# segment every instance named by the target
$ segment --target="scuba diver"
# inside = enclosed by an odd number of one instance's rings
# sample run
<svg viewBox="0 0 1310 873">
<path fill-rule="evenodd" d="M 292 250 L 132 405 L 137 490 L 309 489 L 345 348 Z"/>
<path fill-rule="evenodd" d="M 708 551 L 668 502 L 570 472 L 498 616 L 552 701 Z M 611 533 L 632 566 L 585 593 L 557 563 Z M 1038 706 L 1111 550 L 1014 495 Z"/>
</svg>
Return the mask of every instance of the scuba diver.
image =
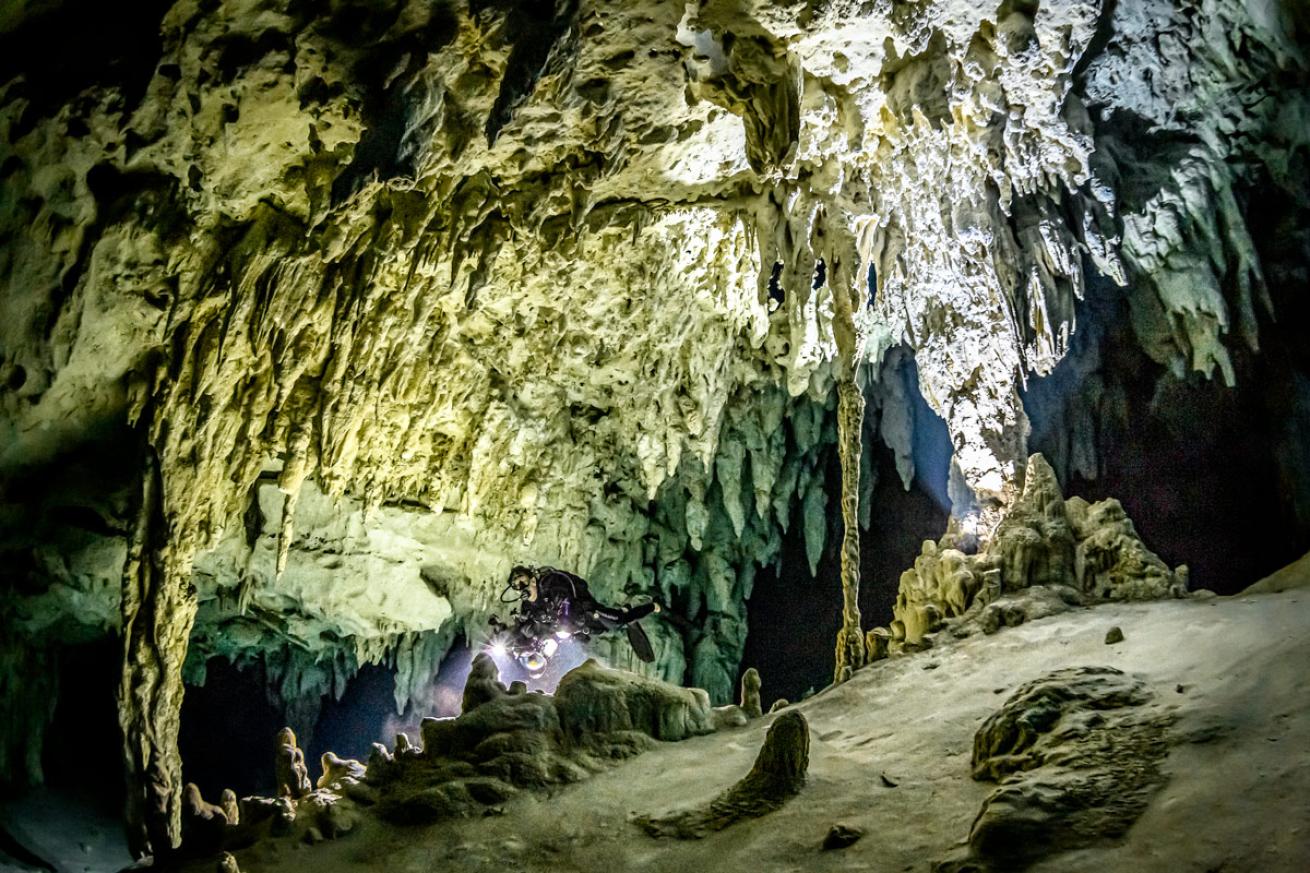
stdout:
<svg viewBox="0 0 1310 873">
<path fill-rule="evenodd" d="M 660 611 L 658 604 L 651 602 L 627 609 L 611 607 L 596 601 L 585 580 L 573 574 L 550 567 L 515 566 L 511 572 L 506 586 L 501 595 L 502 602 L 519 602 L 517 612 L 510 615 L 510 623 L 502 623 L 495 616 L 491 620 L 492 627 L 509 634 L 506 648 L 531 674 L 540 674 L 558 646 L 558 640 L 575 639 L 584 642 L 593 636 L 623 627 L 636 656 L 647 663 L 655 660 L 650 640 L 637 622 L 646 616 Z"/>
</svg>

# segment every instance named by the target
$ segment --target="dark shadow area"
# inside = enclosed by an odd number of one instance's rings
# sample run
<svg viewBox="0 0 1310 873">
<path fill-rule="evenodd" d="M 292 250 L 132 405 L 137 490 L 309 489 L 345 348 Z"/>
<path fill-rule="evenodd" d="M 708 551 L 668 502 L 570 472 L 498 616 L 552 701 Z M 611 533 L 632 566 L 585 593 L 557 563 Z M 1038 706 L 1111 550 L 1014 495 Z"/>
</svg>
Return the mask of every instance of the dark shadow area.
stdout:
<svg viewBox="0 0 1310 873">
<path fill-rule="evenodd" d="M 125 788 L 115 694 L 121 657 L 120 642 L 110 638 L 91 643 L 65 646 L 46 653 L 54 675 L 51 686 L 58 689 L 51 720 L 45 733 L 41 763 L 45 784 L 0 797 L 0 871 L 46 869 L 103 873 L 125 869 L 131 862 L 122 825 Z"/>
<path fill-rule="evenodd" d="M 118 812 L 122 808 L 124 792 L 123 754 L 117 715 L 115 692 L 118 684 L 121 655 L 120 643 L 115 637 L 60 650 L 58 696 L 53 719 L 45 736 L 42 761 L 46 785 L 52 789 L 72 789 L 95 802 L 97 807 L 107 812 Z"/>
<path fill-rule="evenodd" d="M 231 788 L 240 796 L 255 793 L 274 794 L 274 743 L 277 731 L 288 723 L 288 715 L 270 700 L 265 669 L 261 662 L 240 670 L 221 658 L 210 659 L 204 686 L 188 686 L 183 706 L 180 744 L 186 780 L 197 783 L 206 799 L 216 798 L 223 788 Z M 466 645 L 459 639 L 434 674 L 398 716 L 394 698 L 395 668 L 368 663 L 349 679 L 340 700 L 324 694 L 312 729 L 299 737 L 312 781 L 321 774 L 320 758 L 325 751 L 366 762 L 375 741 L 392 747 L 396 733 L 404 730 L 416 744 L 419 740 L 418 725 L 425 716 L 457 716 L 471 657 Z"/>
<path fill-rule="evenodd" d="M 1304 538 L 1298 535 L 1273 454 L 1277 428 L 1259 392 L 1239 387 L 1258 383 L 1258 375 L 1241 366 L 1237 390 L 1193 376 L 1180 383 L 1166 376 L 1155 386 L 1148 379 L 1127 379 L 1128 415 L 1122 427 L 1107 435 L 1100 476 L 1091 480 L 1075 474 L 1064 490 L 1092 501 L 1113 497 L 1121 501 L 1147 545 L 1171 565 L 1188 564 L 1191 587 L 1211 589 L 1221 594 L 1233 594 L 1305 553 Z"/>
<path fill-rule="evenodd" d="M 274 744 L 277 731 L 285 725 L 284 716 L 268 700 L 266 678 L 262 664 L 241 670 L 220 657 L 209 660 L 204 686 L 187 686 L 182 708 L 179 744 L 183 765 L 183 778 L 198 785 L 205 798 L 214 802 L 224 788 L 232 788 L 240 797 L 255 793 L 273 795 Z"/>
<path fill-rule="evenodd" d="M 780 567 L 770 566 L 759 568 L 747 609 L 748 630 L 740 670 L 754 667 L 761 673 L 764 708 L 781 696 L 795 702 L 808 690 L 819 690 L 831 681 L 834 639 L 841 622 L 841 600 L 839 550 L 841 527 L 833 495 L 839 493 L 840 475 L 836 452 L 832 450 L 826 466 L 825 489 L 829 496 L 826 539 L 816 574 L 811 576 L 803 532 L 802 505 L 798 500 L 782 548 Z"/>
<path fill-rule="evenodd" d="M 798 504 L 783 547 L 780 572 L 771 566 L 759 569 L 748 609 L 748 632 L 741 668 L 756 667 L 761 672 L 765 707 L 781 696 L 795 702 L 809 689 L 819 690 L 832 681 L 835 636 L 841 624 L 840 547 L 842 528 L 835 496 L 840 493 L 840 466 L 834 450 L 826 466 L 825 489 L 829 496 L 828 533 L 816 576 L 811 576 L 802 532 L 801 508 Z M 933 495 L 944 492 L 950 455 L 945 423 L 935 417 L 924 419 L 916 407 L 916 477 L 909 491 L 902 486 L 892 453 L 880 440 L 874 444 L 878 478 L 872 497 L 872 522 L 868 531 L 861 531 L 861 574 L 860 605 L 864 627 L 886 626 L 891 620 L 901 573 L 911 566 L 925 539 L 937 539 L 945 530 L 949 510 Z"/>
<path fill-rule="evenodd" d="M 127 109 L 133 109 L 143 96 L 161 52 L 161 20 L 171 3 L 166 0 L 141 0 L 131 3 L 107 3 L 96 0 L 67 0 L 61 3 L 35 4 L 41 11 L 8 33 L 0 34 L 0 82 L 22 73 L 27 79 L 17 93 L 9 93 L 10 100 L 21 95 L 31 101 L 19 122 L 17 134 L 28 130 L 37 118 L 46 117 L 90 85 L 122 86 Z"/>
<path fill-rule="evenodd" d="M 305 751 L 312 779 L 318 777 L 322 753 L 330 750 L 341 756 L 366 761 L 375 742 L 392 748 L 397 733 L 404 731 L 416 745 L 420 743 L 419 725 L 424 717 L 453 717 L 461 712 L 463 686 L 468 676 L 472 655 L 463 639 L 457 639 L 428 680 L 405 705 L 403 712 L 397 713 L 394 695 L 396 673 L 394 668 L 380 665 L 364 665 L 348 682 L 340 699 L 324 698 L 312 738 Z"/>
<path fill-rule="evenodd" d="M 343 757 L 367 760 L 373 742 L 385 742 L 389 748 L 393 738 L 385 736 L 384 720 L 395 715 L 394 691 L 395 671 L 379 665 L 364 665 L 347 683 L 345 691 L 339 700 L 326 696 L 311 740 L 305 752 L 312 780 L 320 774 L 320 762 L 323 752 L 330 750 Z"/>
<path fill-rule="evenodd" d="M 1171 565 L 1188 564 L 1192 586 L 1231 595 L 1310 551 L 1310 347 L 1301 336 L 1310 308 L 1304 289 L 1310 278 L 1310 235 L 1305 234 L 1307 211 L 1270 186 L 1250 196 L 1262 207 L 1247 210 L 1252 237 L 1257 240 L 1276 319 L 1270 319 L 1258 306 L 1260 351 L 1255 354 L 1235 335 L 1227 339 L 1236 377 L 1234 387 L 1193 372 L 1179 380 L 1140 351 L 1123 293 L 1102 279 L 1090 284 L 1071 352 L 1049 377 L 1032 381 L 1023 399 L 1034 427 L 1030 447 L 1054 460 L 1067 494 L 1097 500 L 1113 496 L 1121 501 L 1146 544 Z M 1092 414 L 1097 469 L 1092 476 L 1068 471 L 1073 417 L 1066 410 L 1076 407 Z"/>
<path fill-rule="evenodd" d="M 949 508 L 936 499 L 936 485 L 924 486 L 938 471 L 920 468 L 910 490 L 905 490 L 896 471 L 891 453 L 880 445 L 881 451 L 876 453 L 879 460 L 879 478 L 872 497 L 873 516 L 869 530 L 861 532 L 861 573 L 860 606 L 865 629 L 890 625 L 901 574 L 912 566 L 921 549 L 924 540 L 937 540 L 945 532 L 949 516 Z M 941 476 L 943 492 L 949 461 L 948 454 Z M 944 421 L 941 426 L 945 436 Z"/>
</svg>

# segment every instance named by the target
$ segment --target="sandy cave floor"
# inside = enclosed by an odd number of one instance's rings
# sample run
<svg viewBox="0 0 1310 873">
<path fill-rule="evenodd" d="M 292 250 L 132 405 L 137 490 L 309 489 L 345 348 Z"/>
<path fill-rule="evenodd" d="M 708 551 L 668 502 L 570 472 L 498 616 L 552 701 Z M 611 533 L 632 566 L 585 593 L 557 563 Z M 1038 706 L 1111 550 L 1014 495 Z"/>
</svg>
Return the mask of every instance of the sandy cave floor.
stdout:
<svg viewBox="0 0 1310 873">
<path fill-rule="evenodd" d="M 878 664 L 800 705 L 812 727 L 810 779 L 805 791 L 780 811 L 698 841 L 654 840 L 629 822 L 636 813 L 661 813 L 707 800 L 747 772 L 770 721 L 661 748 L 579 785 L 547 795 L 525 795 L 505 804 L 505 815 L 406 830 L 373 821 L 343 839 L 310 847 L 270 841 L 238 855 L 243 871 L 432 871 L 629 871 L 748 870 L 753 871 L 923 871 L 961 845 L 990 785 L 968 778 L 973 731 L 1018 685 L 1062 666 L 1106 665 L 1139 674 L 1179 717 L 1173 730 L 1181 739 L 1165 762 L 1169 781 L 1121 844 L 1073 852 L 1039 862 L 1033 871 L 1304 871 L 1310 869 L 1310 590 L 1274 594 L 1097 606 Z M 818 846 L 835 821 L 861 827 L 866 836 L 847 850 L 824 852 Z M 1124 630 L 1125 642 L 1107 647 L 1104 634 L 1114 624 Z"/>
</svg>

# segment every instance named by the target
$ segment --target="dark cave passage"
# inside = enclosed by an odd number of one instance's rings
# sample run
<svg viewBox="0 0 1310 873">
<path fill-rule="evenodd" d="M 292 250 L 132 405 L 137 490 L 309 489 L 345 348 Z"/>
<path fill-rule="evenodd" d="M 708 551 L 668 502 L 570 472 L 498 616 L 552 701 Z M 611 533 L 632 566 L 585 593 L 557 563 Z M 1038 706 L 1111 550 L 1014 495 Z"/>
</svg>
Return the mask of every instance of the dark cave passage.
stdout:
<svg viewBox="0 0 1310 873">
<path fill-rule="evenodd" d="M 828 532 L 816 575 L 810 575 L 798 507 L 783 548 L 780 572 L 771 566 L 759 569 L 748 608 L 748 630 L 741 670 L 754 667 L 761 672 L 765 707 L 781 696 L 794 702 L 809 690 L 823 689 L 832 679 L 834 639 L 841 624 L 841 606 L 839 549 L 841 534 L 840 515 L 830 511 Z M 861 530 L 860 607 L 865 628 L 889 624 L 901 573 L 912 564 L 925 539 L 937 539 L 945 531 L 949 512 L 939 496 L 945 494 L 950 452 L 945 426 L 916 394 L 916 476 L 909 491 L 904 490 L 891 451 L 879 441 L 874 444 L 878 478 L 872 497 L 872 522 L 868 530 Z M 835 450 L 827 466 L 825 487 L 830 495 L 838 494 L 840 475 Z"/>
<path fill-rule="evenodd" d="M 121 744 L 115 695 L 120 673 L 121 646 L 116 639 L 108 638 L 97 642 L 67 647 L 59 652 L 58 697 L 53 717 L 44 739 L 42 764 L 46 787 L 51 789 L 73 791 L 99 809 L 116 814 L 122 807 L 124 787 Z"/>
<path fill-rule="evenodd" d="M 329 750 L 343 757 L 367 761 L 375 741 L 392 747 L 396 733 L 404 731 L 417 742 L 420 719 L 429 716 L 453 717 L 459 713 L 462 690 L 472 657 L 462 639 L 456 641 L 431 678 L 407 704 L 403 713 L 397 716 L 394 695 L 396 672 L 393 666 L 365 664 L 349 679 L 339 700 L 327 693 L 317 701 L 296 701 L 295 711 L 317 713 L 312 725 L 298 725 L 282 706 L 271 702 L 266 672 L 260 661 L 238 668 L 222 658 L 210 659 L 204 686 L 187 686 L 183 707 L 180 743 L 186 780 L 197 784 L 205 798 L 216 798 L 224 788 L 232 788 L 239 796 L 274 793 L 274 740 L 280 728 L 290 724 L 297 732 L 312 781 L 321 774 L 320 756 Z"/>
<path fill-rule="evenodd" d="M 179 743 L 183 765 L 183 778 L 198 785 L 206 799 L 216 799 L 224 788 L 231 788 L 241 797 L 255 792 L 271 794 L 273 790 L 274 740 L 277 732 L 285 723 L 285 717 L 268 699 L 267 682 L 262 664 L 242 669 L 221 658 L 214 658 L 208 663 L 205 685 L 187 686 L 183 702 Z"/>
<path fill-rule="evenodd" d="M 1093 481 L 1074 475 L 1065 490 L 1093 501 L 1117 496 L 1145 540 L 1169 565 L 1188 564 L 1192 589 L 1203 588 L 1232 595 L 1301 556 L 1309 544 L 1297 528 L 1287 495 L 1280 486 L 1275 450 L 1277 434 L 1257 390 L 1231 389 L 1195 376 L 1182 383 L 1169 380 L 1151 396 L 1130 394 L 1129 428 L 1119 434 L 1100 475 Z"/>
<path fill-rule="evenodd" d="M 1193 372 L 1178 380 L 1144 354 L 1135 335 L 1125 293 L 1103 278 L 1091 277 L 1069 353 L 1048 377 L 1031 380 L 1023 400 L 1033 425 L 1030 448 L 1054 459 L 1068 457 L 1072 430 L 1063 410 L 1084 403 L 1094 416 L 1097 476 L 1063 475 L 1066 496 L 1079 495 L 1091 501 L 1114 497 L 1120 500 L 1146 544 L 1171 565 L 1188 564 L 1191 587 L 1232 595 L 1310 551 L 1310 353 L 1301 328 L 1310 318 L 1310 302 L 1304 292 L 1310 255 L 1299 232 L 1310 212 L 1274 186 L 1257 186 L 1248 196 L 1265 207 L 1249 211 L 1252 234 L 1260 249 L 1274 317 L 1257 308 L 1260 349 L 1255 353 L 1234 335 L 1228 343 L 1235 374 L 1234 387 Z"/>
</svg>

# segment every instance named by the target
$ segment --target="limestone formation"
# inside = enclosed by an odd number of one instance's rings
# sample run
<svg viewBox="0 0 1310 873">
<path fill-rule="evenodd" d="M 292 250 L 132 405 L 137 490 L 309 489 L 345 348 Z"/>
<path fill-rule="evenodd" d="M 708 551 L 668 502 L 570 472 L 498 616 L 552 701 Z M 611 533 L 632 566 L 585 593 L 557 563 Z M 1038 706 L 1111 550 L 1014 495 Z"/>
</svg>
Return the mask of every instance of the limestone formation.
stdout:
<svg viewBox="0 0 1310 873">
<path fill-rule="evenodd" d="M 650 680 L 628 672 L 606 668 L 592 658 L 562 678 L 554 696 L 562 727 L 569 736 L 578 737 L 587 734 L 608 734 L 636 731 L 658 740 L 675 741 L 711 732 L 712 719 L 708 696 L 702 689 L 678 687 Z"/>
<path fill-rule="evenodd" d="M 908 398 L 879 376 L 894 356 L 913 354 L 923 398 L 951 432 L 951 502 L 989 538 L 1021 491 L 1029 428 L 1021 391 L 1029 374 L 1050 374 L 1069 351 L 1079 302 L 1107 281 L 1120 285 L 1137 344 L 1176 379 L 1194 371 L 1236 382 L 1235 349 L 1255 349 L 1272 306 L 1246 205 L 1261 184 L 1302 201 L 1306 58 L 1292 6 L 1219 0 L 877 3 L 562 3 L 525 25 L 519 3 L 237 4 L 180 0 L 139 10 L 140 55 L 129 62 L 64 64 L 59 45 L 38 44 L 50 3 L 17 3 L 3 18 L 3 38 L 78 74 L 52 76 L 16 50 L 0 82 L 0 491 L 14 528 L 23 585 L 3 610 L 29 652 L 63 640 L 63 622 L 90 636 L 123 638 L 119 704 L 134 852 L 178 843 L 183 787 L 177 740 L 184 681 L 202 682 L 207 657 L 262 660 L 290 706 L 310 706 L 367 663 L 396 664 L 399 709 L 466 628 L 486 618 L 496 583 L 516 560 L 550 561 L 594 579 L 603 599 L 647 593 L 684 605 L 692 633 L 658 633 L 654 671 L 667 680 L 689 676 L 720 705 L 732 699 L 756 569 L 775 561 L 796 515 L 814 567 L 826 538 L 825 450 L 840 441 L 844 610 L 834 678 L 864 663 L 858 611 L 859 410 L 873 399 L 907 482 Z M 1035 515 L 994 540 L 1006 590 L 1072 569 L 1084 593 L 1150 597 L 1169 575 L 1135 548 L 1127 521 L 1105 506 L 1070 555 L 1059 518 Z M 907 587 L 895 641 L 913 646 L 987 588 L 988 572 L 960 576 L 955 556 L 935 555 Z M 125 482 L 88 481 L 30 507 L 7 495 L 68 466 L 87 448 L 105 451 Z M 5 759 L 39 763 L 40 712 L 31 710 Z M 1095 415 L 1076 403 L 1075 462 L 1095 467 Z"/>
<path fill-rule="evenodd" d="M 1143 544 L 1117 500 L 1110 499 L 1091 505 L 1077 496 L 1065 501 L 1053 470 L 1039 453 L 1027 460 L 1023 492 L 1001 519 L 980 553 L 970 555 L 956 548 L 962 535 L 954 525 L 939 543 L 927 541 L 913 567 L 902 575 L 891 629 L 885 633 L 901 648 L 920 646 L 949 621 L 967 618 L 987 633 L 1088 602 L 1179 597 L 1186 593 L 1186 567 L 1172 571 Z"/>
<path fill-rule="evenodd" d="M 187 783 L 183 793 L 182 826 L 182 848 L 190 854 L 201 855 L 209 855 L 217 851 L 222 845 L 226 829 L 235 822 L 229 819 L 223 807 L 208 802 L 204 800 L 198 787 L 193 783 Z"/>
<path fill-rule="evenodd" d="M 204 802 L 194 784 L 184 791 L 184 850 L 189 857 L 216 858 L 222 866 L 232 854 L 271 840 L 310 844 L 343 838 L 373 815 L 397 825 L 427 824 L 443 819 L 492 814 L 517 793 L 576 782 L 652 747 L 658 741 L 675 741 L 715 729 L 708 697 L 703 691 L 670 686 L 652 678 L 605 668 L 591 661 L 565 675 L 558 694 L 494 694 L 455 718 L 427 718 L 421 723 L 422 749 L 402 746 L 394 757 L 378 746 L 367 767 L 328 752 L 323 756 L 324 773 L 316 789 L 296 795 L 284 790 L 278 798 L 243 797 L 238 815 Z M 771 757 L 761 756 L 766 794 L 795 773 L 795 761 L 775 749 Z M 500 681 L 493 664 L 470 675 L 473 696 Z M 280 736 L 283 747 L 294 748 L 294 736 Z"/>
<path fill-rule="evenodd" d="M 864 403 L 862 391 L 852 375 L 838 384 L 838 415 L 839 449 L 842 477 L 840 505 L 843 524 L 843 537 L 841 549 L 842 626 L 837 635 L 834 675 L 834 683 L 846 682 L 853 671 L 864 665 L 866 656 L 859 604 L 859 487 L 862 426 Z M 842 288 L 835 297 L 844 301 L 847 313 L 850 305 Z"/>
<path fill-rule="evenodd" d="M 699 839 L 746 819 L 759 817 L 779 808 L 804 788 L 809 761 L 809 728 L 805 717 L 796 709 L 780 714 L 771 725 L 752 769 L 744 778 L 703 807 L 687 810 L 663 817 L 639 816 L 635 822 L 651 836 L 684 839 Z"/>
<path fill-rule="evenodd" d="M 423 755 L 385 767 L 370 767 L 369 780 L 380 788 L 378 811 L 385 818 L 399 824 L 423 824 L 444 818 L 469 816 L 501 803 L 520 790 L 578 781 L 597 769 L 645 750 L 656 740 L 675 741 L 715 729 L 707 695 L 698 689 L 683 689 L 638 675 L 604 668 L 591 659 L 562 678 L 556 694 L 479 694 L 500 680 L 490 660 L 469 676 L 465 698 L 480 701 L 456 719 L 425 719 L 422 725 Z"/>
<path fill-rule="evenodd" d="M 308 794 L 312 789 L 303 752 L 298 746 L 294 731 L 290 727 L 285 727 L 277 734 L 275 750 L 275 782 L 277 795 L 298 799 Z"/>
<path fill-rule="evenodd" d="M 401 758 L 415 754 L 417 750 L 415 750 L 407 733 L 403 732 L 398 732 L 395 737 L 393 751 L 395 758 Z"/>
<path fill-rule="evenodd" d="M 891 637 L 890 631 L 885 628 L 874 628 L 866 633 L 865 638 L 866 658 L 868 662 L 878 661 L 888 656 Z"/>
<path fill-rule="evenodd" d="M 1262 579 L 1245 589 L 1245 593 L 1274 593 L 1301 588 L 1310 587 L 1310 552 L 1276 572 Z"/>
<path fill-rule="evenodd" d="M 469 674 L 464 687 L 462 703 L 462 712 L 467 714 L 480 705 L 498 699 L 509 692 L 499 680 L 499 671 L 493 658 L 484 651 L 474 657 Z"/>
<path fill-rule="evenodd" d="M 226 788 L 221 792 L 219 805 L 223 812 L 229 825 L 234 826 L 240 824 L 239 804 L 238 799 L 234 791 L 230 788 Z"/>
<path fill-rule="evenodd" d="M 969 835 L 969 857 L 953 859 L 935 867 L 942 871 L 1019 868 L 1037 858 L 1123 836 L 1166 780 L 1160 766 L 1168 750 L 1171 716 L 1157 705 L 1144 683 L 1107 666 L 1059 669 L 1020 687 L 976 732 L 972 757 L 973 777 L 1000 784 L 986 799 Z"/>
<path fill-rule="evenodd" d="M 863 836 L 863 832 L 860 828 L 839 823 L 832 826 L 822 842 L 822 849 L 828 850 L 844 849 L 854 844 Z"/>
<path fill-rule="evenodd" d="M 722 730 L 743 727 L 749 723 L 750 719 L 745 711 L 739 705 L 731 704 L 726 706 L 714 707 L 712 714 L 712 723 L 715 730 Z"/>
<path fill-rule="evenodd" d="M 365 810 L 374 805 L 377 799 L 366 786 L 354 786 L 355 790 L 336 790 L 350 788 L 348 779 L 328 790 L 320 789 L 312 791 L 297 799 L 286 795 L 276 798 L 252 796 L 241 799 L 240 824 L 229 828 L 222 836 L 221 848 L 231 851 L 243 850 L 267 840 L 286 840 L 291 842 L 314 843 L 344 836 L 354 830 Z"/>
<path fill-rule="evenodd" d="M 345 780 L 360 781 L 366 776 L 366 767 L 358 761 L 353 759 L 344 759 L 330 751 L 324 753 L 321 757 L 322 773 L 316 783 L 316 789 L 329 788 L 335 785 L 340 786 Z"/>
<path fill-rule="evenodd" d="M 741 681 L 740 707 L 748 718 L 755 719 L 762 717 L 763 713 L 761 697 L 761 679 L 758 671 L 753 667 L 747 669 L 743 674 Z"/>
</svg>

